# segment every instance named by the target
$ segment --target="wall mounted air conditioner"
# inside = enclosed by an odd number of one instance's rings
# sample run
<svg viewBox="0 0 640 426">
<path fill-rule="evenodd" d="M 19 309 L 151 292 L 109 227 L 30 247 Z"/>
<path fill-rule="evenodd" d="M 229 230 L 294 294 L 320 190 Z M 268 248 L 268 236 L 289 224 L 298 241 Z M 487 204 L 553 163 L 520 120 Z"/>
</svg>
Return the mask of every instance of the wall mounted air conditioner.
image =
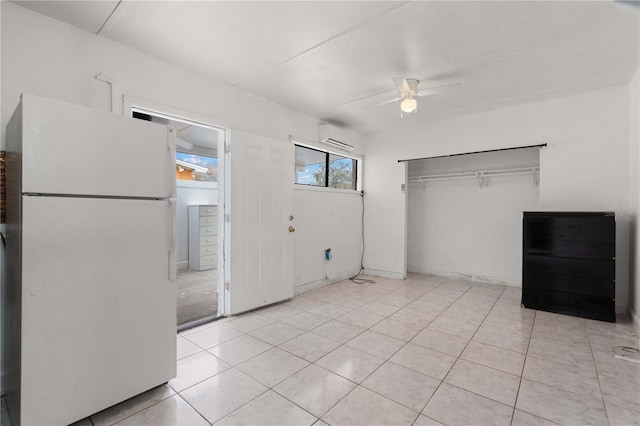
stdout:
<svg viewBox="0 0 640 426">
<path fill-rule="evenodd" d="M 342 150 L 349 151 L 353 151 L 354 147 L 350 145 L 333 138 L 332 135 L 335 134 L 335 128 L 330 125 L 326 123 L 320 123 L 318 127 L 318 134 L 319 142 Z"/>
</svg>

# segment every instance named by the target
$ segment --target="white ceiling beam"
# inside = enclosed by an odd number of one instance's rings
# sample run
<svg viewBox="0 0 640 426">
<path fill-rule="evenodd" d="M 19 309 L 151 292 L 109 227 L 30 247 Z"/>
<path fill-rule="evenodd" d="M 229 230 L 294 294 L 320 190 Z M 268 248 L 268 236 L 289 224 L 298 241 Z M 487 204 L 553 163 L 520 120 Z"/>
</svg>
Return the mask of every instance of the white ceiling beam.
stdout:
<svg viewBox="0 0 640 426">
<path fill-rule="evenodd" d="M 409 2 L 402 2 L 361 22 L 327 38 L 324 40 L 303 50 L 292 56 L 287 58 L 273 66 L 267 71 L 240 83 L 232 85 L 234 87 L 241 87 L 250 83 L 264 76 L 272 73 L 278 70 L 282 66 L 328 43 L 354 31 L 388 14 L 411 3 Z"/>
<path fill-rule="evenodd" d="M 124 13 L 130 4 L 130 0 L 120 0 L 111 13 L 107 18 L 100 28 L 96 34 L 99 35 L 106 36 L 109 31 L 118 20 Z"/>
</svg>

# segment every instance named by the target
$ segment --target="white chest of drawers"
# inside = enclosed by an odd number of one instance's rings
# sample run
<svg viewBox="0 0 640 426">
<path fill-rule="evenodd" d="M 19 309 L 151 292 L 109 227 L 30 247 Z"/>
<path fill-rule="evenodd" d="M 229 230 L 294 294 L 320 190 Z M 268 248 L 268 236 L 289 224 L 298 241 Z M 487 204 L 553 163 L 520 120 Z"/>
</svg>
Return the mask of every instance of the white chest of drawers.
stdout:
<svg viewBox="0 0 640 426">
<path fill-rule="evenodd" d="M 192 205 L 188 207 L 189 213 L 189 269 L 199 271 L 217 268 L 218 262 L 218 208 L 214 205 Z"/>
</svg>

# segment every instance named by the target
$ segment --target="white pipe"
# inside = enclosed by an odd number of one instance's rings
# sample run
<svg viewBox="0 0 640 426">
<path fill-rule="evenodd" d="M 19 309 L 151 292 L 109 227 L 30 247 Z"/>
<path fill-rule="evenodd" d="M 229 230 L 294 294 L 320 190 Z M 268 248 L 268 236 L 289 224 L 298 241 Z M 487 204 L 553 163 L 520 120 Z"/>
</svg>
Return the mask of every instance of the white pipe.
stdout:
<svg viewBox="0 0 640 426">
<path fill-rule="evenodd" d="M 105 82 L 110 85 L 111 109 L 111 113 L 116 113 L 123 114 L 122 109 L 118 108 L 117 102 L 116 101 L 117 93 L 119 93 L 117 89 L 117 85 L 115 79 L 111 78 L 100 73 L 95 76 L 97 80 Z"/>
</svg>

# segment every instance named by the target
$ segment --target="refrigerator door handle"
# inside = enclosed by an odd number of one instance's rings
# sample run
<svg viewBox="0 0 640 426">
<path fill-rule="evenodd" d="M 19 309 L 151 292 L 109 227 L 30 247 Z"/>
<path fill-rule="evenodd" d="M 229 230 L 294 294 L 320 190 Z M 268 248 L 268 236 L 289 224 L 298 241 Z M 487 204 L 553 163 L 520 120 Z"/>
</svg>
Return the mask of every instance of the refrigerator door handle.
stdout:
<svg viewBox="0 0 640 426">
<path fill-rule="evenodd" d="M 168 205 L 170 220 L 170 239 L 168 256 L 169 264 L 168 272 L 169 276 L 169 280 L 173 281 L 176 280 L 177 270 L 176 254 L 177 238 L 176 210 L 176 200 L 172 198 L 167 200 L 168 201 Z"/>
</svg>

